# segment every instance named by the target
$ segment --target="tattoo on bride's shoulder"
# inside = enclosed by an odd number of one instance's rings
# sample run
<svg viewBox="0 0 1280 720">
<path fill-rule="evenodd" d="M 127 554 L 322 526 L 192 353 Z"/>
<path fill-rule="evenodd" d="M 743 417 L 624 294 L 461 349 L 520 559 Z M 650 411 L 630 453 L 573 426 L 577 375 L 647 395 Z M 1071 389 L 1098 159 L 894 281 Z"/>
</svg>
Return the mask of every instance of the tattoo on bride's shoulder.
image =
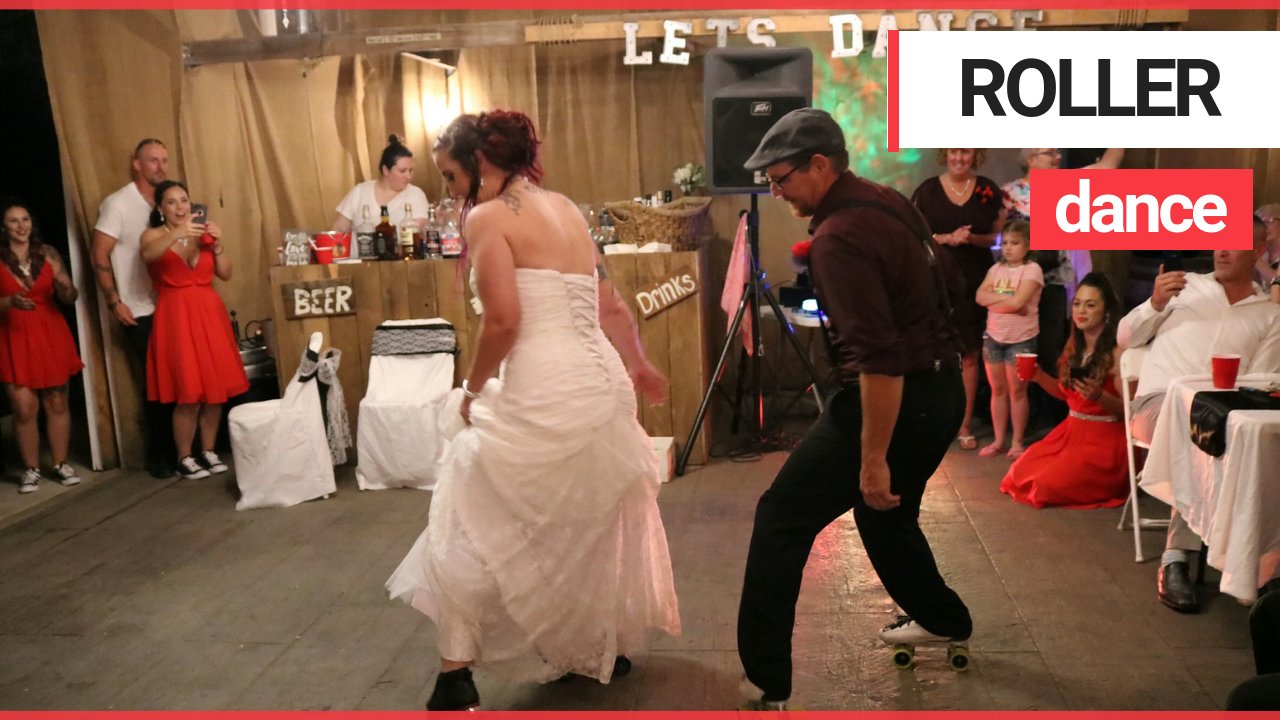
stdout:
<svg viewBox="0 0 1280 720">
<path fill-rule="evenodd" d="M 507 191 L 502 194 L 501 197 L 507 208 L 511 210 L 514 214 L 518 215 L 522 205 L 520 197 L 515 193 L 511 191 Z"/>
</svg>

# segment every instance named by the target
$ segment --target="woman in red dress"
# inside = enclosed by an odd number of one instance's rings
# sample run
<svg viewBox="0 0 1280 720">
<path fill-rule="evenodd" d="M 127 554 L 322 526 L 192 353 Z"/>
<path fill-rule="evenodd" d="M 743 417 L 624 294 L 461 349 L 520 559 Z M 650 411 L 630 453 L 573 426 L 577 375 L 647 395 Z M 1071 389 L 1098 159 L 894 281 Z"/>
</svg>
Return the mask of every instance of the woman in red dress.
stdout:
<svg viewBox="0 0 1280 720">
<path fill-rule="evenodd" d="M 19 492 L 24 494 L 36 491 L 40 480 L 38 413 L 44 407 L 55 477 L 64 485 L 76 485 L 82 481 L 66 461 L 70 436 L 70 417 L 66 394 L 68 378 L 83 368 L 68 326 L 53 298 L 70 305 L 79 296 L 56 249 L 43 244 L 27 207 L 15 199 L 0 200 L 3 222 L 0 233 L 0 317 L 0 380 L 4 383 L 15 418 L 15 432 L 24 466 Z"/>
<path fill-rule="evenodd" d="M 1046 392 L 1068 403 L 1070 410 L 1068 417 L 1013 464 L 1001 484 L 1001 490 L 1016 500 L 1037 507 L 1099 508 L 1123 505 L 1129 492 L 1122 401 L 1116 376 L 1120 351 L 1116 343 L 1116 330 L 1122 310 L 1105 276 L 1097 272 L 1084 276 L 1072 304 L 1072 330 L 1059 361 L 1059 377 L 1067 380 L 1061 384 L 1037 365 L 1034 379 Z"/>
<path fill-rule="evenodd" d="M 212 286 L 213 275 L 226 282 L 232 275 L 232 266 L 221 243 L 221 230 L 216 223 L 192 216 L 189 196 L 185 184 L 170 180 L 157 185 L 150 227 L 141 237 L 141 252 L 156 291 L 156 308 L 148 351 L 147 388 L 148 400 L 176 404 L 173 426 L 181 476 L 195 480 L 228 470 L 213 450 L 221 415 L 221 406 L 231 397 L 246 391 L 249 386 L 224 303 Z M 192 447 L 198 425 L 203 452 L 194 455 Z"/>
</svg>

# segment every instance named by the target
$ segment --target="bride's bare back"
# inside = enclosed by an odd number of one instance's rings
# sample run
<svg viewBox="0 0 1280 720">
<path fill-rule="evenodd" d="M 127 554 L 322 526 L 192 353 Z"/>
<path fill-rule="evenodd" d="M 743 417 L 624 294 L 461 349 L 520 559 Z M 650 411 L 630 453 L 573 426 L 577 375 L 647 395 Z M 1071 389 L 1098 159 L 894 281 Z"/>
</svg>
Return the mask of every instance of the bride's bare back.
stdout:
<svg viewBox="0 0 1280 720">
<path fill-rule="evenodd" d="M 596 253 L 586 221 L 576 206 L 563 195 L 543 189 L 520 176 L 514 179 L 501 195 L 476 207 L 468 221 L 481 220 L 491 235 L 499 234 L 505 238 L 510 248 L 515 267 L 547 269 L 569 274 L 593 275 L 596 265 Z"/>
</svg>

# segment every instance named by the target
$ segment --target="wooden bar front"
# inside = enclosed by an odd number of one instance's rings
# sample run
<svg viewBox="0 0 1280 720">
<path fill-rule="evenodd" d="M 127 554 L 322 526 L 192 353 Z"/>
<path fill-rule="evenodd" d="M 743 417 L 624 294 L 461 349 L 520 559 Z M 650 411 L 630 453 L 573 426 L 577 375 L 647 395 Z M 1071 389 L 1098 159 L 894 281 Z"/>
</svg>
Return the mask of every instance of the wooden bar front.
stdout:
<svg viewBox="0 0 1280 720">
<path fill-rule="evenodd" d="M 277 338 L 276 362 L 282 391 L 294 374 L 311 333 L 322 331 L 326 344 L 343 352 L 339 371 L 354 435 L 359 403 L 365 392 L 374 330 L 382 321 L 440 317 L 454 324 L 460 351 L 455 365 L 455 386 L 470 367 L 480 322 L 471 304 L 472 293 L 466 283 L 458 283 L 456 259 L 272 267 L 270 273 L 273 324 Z M 674 436 L 677 454 L 683 447 L 708 384 L 705 314 L 711 303 L 703 286 L 704 264 L 702 252 L 608 255 L 604 261 L 610 277 L 635 314 L 649 359 L 671 379 L 669 399 L 658 407 L 639 402 L 638 420 L 652 437 Z M 298 319 L 287 318 L 282 286 L 293 283 L 329 279 L 349 279 L 354 289 L 354 314 Z M 698 292 L 646 318 L 636 298 L 637 293 L 654 289 L 678 270 L 690 274 Z M 706 463 L 710 422 L 708 418 L 696 438 L 690 460 L 694 464 Z"/>
</svg>

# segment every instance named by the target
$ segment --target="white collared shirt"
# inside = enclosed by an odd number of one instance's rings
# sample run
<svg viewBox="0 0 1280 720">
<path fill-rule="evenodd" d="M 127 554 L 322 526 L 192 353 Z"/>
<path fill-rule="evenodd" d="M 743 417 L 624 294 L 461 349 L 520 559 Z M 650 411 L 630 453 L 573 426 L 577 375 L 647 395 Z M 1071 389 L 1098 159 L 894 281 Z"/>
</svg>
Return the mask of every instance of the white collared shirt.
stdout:
<svg viewBox="0 0 1280 720">
<path fill-rule="evenodd" d="M 1144 363 L 1136 392 L 1137 397 L 1167 390 L 1173 378 L 1211 372 L 1211 355 L 1218 353 L 1235 353 L 1241 356 L 1240 374 L 1280 372 L 1280 304 L 1273 303 L 1255 284 L 1254 295 L 1230 305 L 1224 288 L 1211 274 L 1187 273 L 1187 286 L 1158 313 L 1149 300 L 1135 308 L 1119 322 L 1117 340 L 1122 347 L 1135 347 L 1150 343 L 1150 351 Z"/>
</svg>

